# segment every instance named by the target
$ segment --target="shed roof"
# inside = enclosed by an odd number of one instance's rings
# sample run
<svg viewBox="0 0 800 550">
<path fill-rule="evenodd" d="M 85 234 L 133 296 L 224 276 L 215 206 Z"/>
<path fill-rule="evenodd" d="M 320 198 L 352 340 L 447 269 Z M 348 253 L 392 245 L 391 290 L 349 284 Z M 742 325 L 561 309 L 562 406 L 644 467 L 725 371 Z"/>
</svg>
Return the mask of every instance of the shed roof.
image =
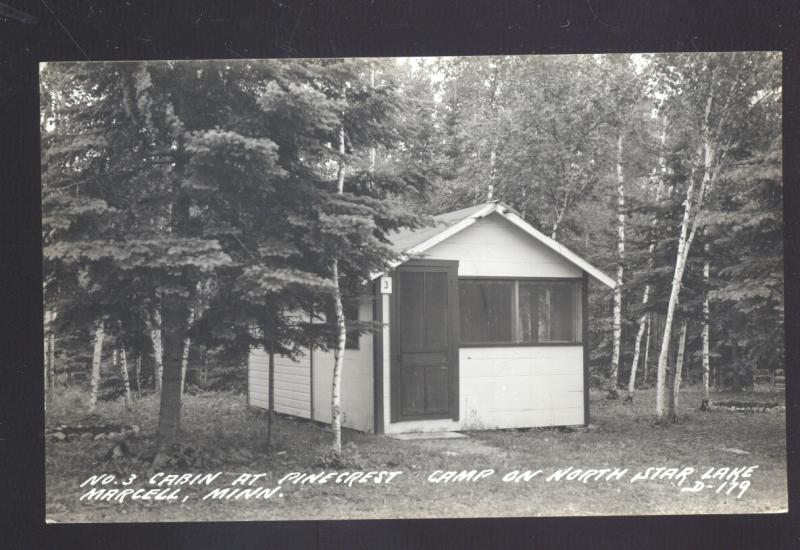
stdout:
<svg viewBox="0 0 800 550">
<path fill-rule="evenodd" d="M 434 216 L 434 225 L 411 230 L 395 232 L 389 235 L 393 248 L 401 258 L 393 264 L 398 265 L 412 258 L 420 255 L 425 251 L 468 227 L 480 219 L 494 213 L 499 214 L 530 236 L 584 271 L 601 283 L 611 288 L 615 286 L 614 280 L 556 241 L 536 229 L 524 220 L 521 216 L 508 206 L 498 201 L 493 201 Z M 380 274 L 374 274 L 375 278 Z"/>
</svg>

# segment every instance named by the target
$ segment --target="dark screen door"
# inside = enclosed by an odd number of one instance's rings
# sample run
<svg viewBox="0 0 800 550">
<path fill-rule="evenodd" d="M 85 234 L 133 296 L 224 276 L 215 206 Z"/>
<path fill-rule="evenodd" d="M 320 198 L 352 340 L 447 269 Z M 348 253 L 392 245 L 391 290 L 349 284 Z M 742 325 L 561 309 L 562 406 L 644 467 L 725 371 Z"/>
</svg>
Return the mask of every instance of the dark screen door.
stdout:
<svg viewBox="0 0 800 550">
<path fill-rule="evenodd" d="M 458 392 L 457 369 L 457 315 L 457 265 L 434 264 L 430 265 L 410 265 L 399 268 L 397 272 L 397 302 L 395 364 L 393 381 L 398 385 L 395 394 L 397 407 L 395 411 L 397 419 L 434 418 L 457 417 Z"/>
</svg>

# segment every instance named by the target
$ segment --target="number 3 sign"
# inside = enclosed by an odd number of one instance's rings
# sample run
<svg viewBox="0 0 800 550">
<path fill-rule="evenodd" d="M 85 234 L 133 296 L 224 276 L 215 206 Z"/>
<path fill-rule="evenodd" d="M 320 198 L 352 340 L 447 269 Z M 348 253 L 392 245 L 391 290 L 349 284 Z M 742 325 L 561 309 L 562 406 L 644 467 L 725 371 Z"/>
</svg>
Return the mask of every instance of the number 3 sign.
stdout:
<svg viewBox="0 0 800 550">
<path fill-rule="evenodd" d="M 388 276 L 382 276 L 380 280 L 380 288 L 382 294 L 392 294 L 392 278 Z"/>
</svg>

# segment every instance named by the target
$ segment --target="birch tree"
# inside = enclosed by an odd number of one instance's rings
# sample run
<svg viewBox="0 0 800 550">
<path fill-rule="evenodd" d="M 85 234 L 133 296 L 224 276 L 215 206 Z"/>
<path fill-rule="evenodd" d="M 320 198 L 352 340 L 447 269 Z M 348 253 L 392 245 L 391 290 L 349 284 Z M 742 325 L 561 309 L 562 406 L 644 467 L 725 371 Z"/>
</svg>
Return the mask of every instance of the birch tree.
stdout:
<svg viewBox="0 0 800 550">
<path fill-rule="evenodd" d="M 55 312 L 45 308 L 44 327 L 44 331 L 45 335 L 44 340 L 45 375 L 44 379 L 45 383 L 45 394 L 50 396 L 55 386 L 55 336 L 53 324 L 55 316 Z"/>
<path fill-rule="evenodd" d="M 662 73 L 670 98 L 682 111 L 687 133 L 686 145 L 688 161 L 691 167 L 686 183 L 684 210 L 679 232 L 678 244 L 657 370 L 656 415 L 661 420 L 665 418 L 664 398 L 667 358 L 675 312 L 679 301 L 685 267 L 697 230 L 702 225 L 705 196 L 715 184 L 727 162 L 731 151 L 735 153 L 742 149 L 744 136 L 755 131 L 765 118 L 764 106 L 776 96 L 776 65 L 758 56 L 741 56 L 735 54 L 691 55 L 666 56 L 661 61 Z"/>
<path fill-rule="evenodd" d="M 684 319 L 681 324 L 681 327 L 678 339 L 678 346 L 676 360 L 672 375 L 672 383 L 670 389 L 670 400 L 668 410 L 668 415 L 671 422 L 677 420 L 677 409 L 680 389 L 683 373 L 683 368 L 688 321 Z"/>
<path fill-rule="evenodd" d="M 650 301 L 651 284 L 647 282 L 643 291 L 642 302 L 643 312 L 640 317 L 634 345 L 634 352 L 630 370 L 627 394 L 625 400 L 627 402 L 632 402 L 635 394 L 636 375 L 641 349 L 641 344 L 646 324 L 647 332 L 645 346 L 644 369 L 644 378 L 646 382 L 650 334 L 650 315 L 646 309 Z M 650 181 L 655 180 L 655 203 L 659 202 L 661 198 L 666 172 L 665 150 L 666 140 L 666 117 L 664 117 L 661 131 L 658 164 L 658 173 L 654 173 Z M 651 232 L 647 260 L 647 271 L 652 271 L 654 265 L 655 235 L 653 230 L 656 224 L 656 219 L 654 215 L 650 225 Z"/>
<path fill-rule="evenodd" d="M 150 328 L 151 339 L 153 350 L 154 371 L 153 376 L 155 392 L 160 393 L 162 388 L 163 368 L 162 326 L 160 305 L 157 303 L 153 310 L 151 315 Z"/>
<path fill-rule="evenodd" d="M 710 267 L 709 252 L 709 244 L 706 240 L 704 244 L 704 253 L 705 259 L 703 267 L 703 277 L 705 285 L 705 291 L 703 301 L 702 324 L 702 393 L 700 410 L 708 410 L 709 404 L 710 361 L 710 329 L 709 325 L 710 319 L 709 292 L 708 288 L 709 282 Z M 704 236 L 707 237 L 707 233 L 704 229 Z"/>
<path fill-rule="evenodd" d="M 191 343 L 191 339 L 188 335 L 184 338 L 181 362 L 181 387 L 180 391 L 182 395 L 185 389 L 185 384 Z M 190 308 L 187 324 L 190 328 L 193 323 L 195 316 L 195 307 Z"/>
<path fill-rule="evenodd" d="M 616 151 L 617 206 L 618 223 L 617 228 L 617 258 L 616 281 L 613 297 L 613 346 L 610 377 L 609 378 L 608 399 L 618 399 L 618 383 L 622 328 L 622 292 L 624 280 L 625 240 L 625 191 L 623 169 L 623 136 L 621 127 L 617 138 Z"/>
<path fill-rule="evenodd" d="M 120 361 L 119 366 L 123 384 L 125 406 L 128 411 L 131 407 L 132 402 L 130 378 L 128 368 L 127 354 L 125 345 L 123 340 L 119 346 L 119 357 Z"/>
<path fill-rule="evenodd" d="M 388 245 L 387 232 L 402 227 L 418 227 L 421 219 L 395 198 L 425 189 L 425 175 L 413 162 L 405 163 L 406 157 L 393 151 L 412 147 L 417 128 L 408 115 L 417 109 L 412 100 L 401 95 L 390 71 L 383 71 L 381 82 L 371 87 L 369 62 L 358 60 L 330 60 L 309 65 L 318 76 L 317 87 L 330 101 L 336 123 L 329 132 L 331 146 L 327 153 L 329 161 L 318 164 L 317 173 L 329 176 L 326 185 L 310 196 L 309 201 L 318 213 L 318 224 L 308 235 L 305 245 L 332 282 L 327 321 L 330 337 L 324 345 L 334 352 L 331 392 L 332 453 L 341 453 L 341 392 L 346 383 L 344 369 L 348 327 L 361 331 L 375 329 L 344 317 L 344 299 L 354 300 L 368 291 L 368 273 L 382 271 L 396 255 Z M 372 167 L 368 154 L 374 146 L 380 153 L 381 162 Z"/>
<path fill-rule="evenodd" d="M 93 346 L 92 363 L 90 383 L 90 391 L 88 405 L 89 412 L 93 414 L 96 410 L 97 401 L 101 370 L 102 350 L 105 333 L 104 320 L 98 320 L 95 325 Z"/>
<path fill-rule="evenodd" d="M 339 271 L 339 259 L 334 257 L 331 269 L 334 288 L 334 305 L 336 329 L 336 345 L 334 349 L 334 363 L 332 377 L 331 400 L 331 425 L 333 433 L 333 451 L 341 453 L 341 379 L 347 335 L 345 322 Z M 346 152 L 345 143 L 345 129 L 343 124 L 339 131 L 339 142 L 338 149 L 339 155 L 336 193 L 341 196 L 343 194 L 346 169 L 346 165 L 344 160 Z"/>
</svg>

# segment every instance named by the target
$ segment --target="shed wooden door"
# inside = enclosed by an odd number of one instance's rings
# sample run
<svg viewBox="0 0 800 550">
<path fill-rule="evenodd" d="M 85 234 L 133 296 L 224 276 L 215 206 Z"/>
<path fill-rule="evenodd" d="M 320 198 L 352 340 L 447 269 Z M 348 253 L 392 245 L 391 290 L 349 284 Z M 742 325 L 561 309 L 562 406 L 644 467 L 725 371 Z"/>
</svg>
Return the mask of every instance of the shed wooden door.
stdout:
<svg viewBox="0 0 800 550">
<path fill-rule="evenodd" d="M 394 348 L 392 386 L 393 420 L 407 420 L 431 418 L 458 418 L 458 295 L 457 262 L 418 261 L 398 267 L 396 276 Z"/>
</svg>

